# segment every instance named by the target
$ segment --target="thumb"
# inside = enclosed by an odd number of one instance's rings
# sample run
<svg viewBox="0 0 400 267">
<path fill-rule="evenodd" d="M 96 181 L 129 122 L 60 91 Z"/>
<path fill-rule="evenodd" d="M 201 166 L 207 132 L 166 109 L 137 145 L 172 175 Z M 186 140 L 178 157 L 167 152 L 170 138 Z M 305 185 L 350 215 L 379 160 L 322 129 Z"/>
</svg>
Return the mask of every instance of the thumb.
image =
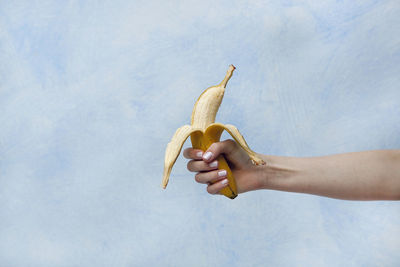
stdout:
<svg viewBox="0 0 400 267">
<path fill-rule="evenodd" d="M 205 152 L 202 157 L 204 161 L 208 163 L 216 159 L 220 154 L 225 154 L 229 159 L 229 155 L 233 152 L 237 145 L 235 141 L 229 139 L 224 141 L 220 142 L 213 143 Z"/>
</svg>

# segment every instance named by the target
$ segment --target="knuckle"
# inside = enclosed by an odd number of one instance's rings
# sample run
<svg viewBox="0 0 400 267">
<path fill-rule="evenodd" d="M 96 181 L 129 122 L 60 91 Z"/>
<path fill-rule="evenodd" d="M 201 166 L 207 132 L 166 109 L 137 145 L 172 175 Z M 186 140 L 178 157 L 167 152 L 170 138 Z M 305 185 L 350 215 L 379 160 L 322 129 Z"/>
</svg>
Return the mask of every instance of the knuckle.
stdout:
<svg viewBox="0 0 400 267">
<path fill-rule="evenodd" d="M 236 149 L 237 143 L 232 139 L 228 139 L 224 141 L 223 142 L 225 146 L 225 153 L 230 153 L 234 150 Z"/>
<path fill-rule="evenodd" d="M 222 142 L 229 146 L 235 146 L 236 144 L 236 142 L 232 139 L 228 139 Z"/>
</svg>

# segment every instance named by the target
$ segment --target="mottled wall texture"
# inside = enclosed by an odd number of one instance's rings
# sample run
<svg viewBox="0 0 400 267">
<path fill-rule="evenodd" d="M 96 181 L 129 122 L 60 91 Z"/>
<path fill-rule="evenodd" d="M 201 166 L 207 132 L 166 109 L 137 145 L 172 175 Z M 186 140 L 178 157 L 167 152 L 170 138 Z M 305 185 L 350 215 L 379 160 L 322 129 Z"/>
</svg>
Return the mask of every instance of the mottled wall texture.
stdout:
<svg viewBox="0 0 400 267">
<path fill-rule="evenodd" d="M 237 125 L 254 151 L 265 154 L 293 156 L 314 156 L 375 149 L 400 149 L 400 0 L 329 1 L 138 1 L 0 1 L 0 266 L 314 266 L 400 266 L 400 202 L 353 202 L 301 194 L 262 190 L 246 193 L 233 200 L 208 194 L 204 186 L 195 182 L 182 156 L 176 161 L 167 190 L 161 190 L 164 151 L 176 128 L 189 122 L 193 104 L 203 89 L 220 82 L 230 63 L 238 67 L 230 81 L 216 121 Z"/>
</svg>

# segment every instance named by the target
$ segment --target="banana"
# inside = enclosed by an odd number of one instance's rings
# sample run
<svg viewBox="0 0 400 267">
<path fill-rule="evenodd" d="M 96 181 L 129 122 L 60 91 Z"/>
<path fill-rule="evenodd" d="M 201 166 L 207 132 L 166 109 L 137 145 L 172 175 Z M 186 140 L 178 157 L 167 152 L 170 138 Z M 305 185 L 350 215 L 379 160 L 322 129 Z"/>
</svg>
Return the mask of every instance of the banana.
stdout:
<svg viewBox="0 0 400 267">
<path fill-rule="evenodd" d="M 234 65 L 230 65 L 226 75 L 220 84 L 210 87 L 203 92 L 195 103 L 191 118 L 191 125 L 185 125 L 177 129 L 171 140 L 168 144 L 165 153 L 164 172 L 161 186 L 165 189 L 167 186 L 172 168 L 177 159 L 186 140 L 190 136 L 193 148 L 200 149 L 204 151 L 208 149 L 211 144 L 220 140 L 221 135 L 224 130 L 228 132 L 235 140 L 247 153 L 252 161 L 254 165 L 262 165 L 266 163 L 254 152 L 250 149 L 243 137 L 235 126 L 227 124 L 215 123 L 216 115 L 223 98 L 226 86 L 235 69 Z M 231 170 L 223 155 L 217 157 L 219 169 L 225 169 L 227 172 L 228 185 L 218 192 L 230 198 L 234 199 L 238 194 L 236 183 Z"/>
</svg>

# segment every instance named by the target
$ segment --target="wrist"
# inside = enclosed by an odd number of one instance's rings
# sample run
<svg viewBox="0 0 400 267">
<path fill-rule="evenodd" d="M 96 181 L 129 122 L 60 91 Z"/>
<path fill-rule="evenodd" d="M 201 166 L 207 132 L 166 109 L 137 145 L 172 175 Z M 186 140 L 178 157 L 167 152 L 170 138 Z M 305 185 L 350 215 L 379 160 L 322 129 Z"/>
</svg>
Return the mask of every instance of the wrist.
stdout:
<svg viewBox="0 0 400 267">
<path fill-rule="evenodd" d="M 260 155 L 261 157 L 266 163 L 265 165 L 257 166 L 255 167 L 260 167 L 259 170 L 260 184 L 259 189 L 266 189 L 286 191 L 296 191 L 295 186 L 296 181 L 296 177 L 300 175 L 301 171 L 296 164 L 297 158 L 289 157 L 285 157 L 264 155 Z"/>
</svg>

